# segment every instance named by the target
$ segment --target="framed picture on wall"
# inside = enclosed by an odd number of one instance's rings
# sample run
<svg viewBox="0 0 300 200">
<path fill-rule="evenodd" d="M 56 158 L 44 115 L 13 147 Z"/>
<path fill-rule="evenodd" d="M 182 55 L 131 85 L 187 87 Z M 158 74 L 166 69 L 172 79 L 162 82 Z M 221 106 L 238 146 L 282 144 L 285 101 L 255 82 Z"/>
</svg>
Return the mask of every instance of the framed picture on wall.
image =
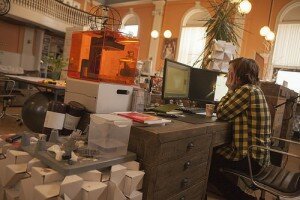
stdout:
<svg viewBox="0 0 300 200">
<path fill-rule="evenodd" d="M 163 44 L 163 48 L 161 58 L 164 59 L 168 58 L 169 59 L 173 60 L 175 59 L 177 43 L 177 38 L 165 38 Z"/>
</svg>

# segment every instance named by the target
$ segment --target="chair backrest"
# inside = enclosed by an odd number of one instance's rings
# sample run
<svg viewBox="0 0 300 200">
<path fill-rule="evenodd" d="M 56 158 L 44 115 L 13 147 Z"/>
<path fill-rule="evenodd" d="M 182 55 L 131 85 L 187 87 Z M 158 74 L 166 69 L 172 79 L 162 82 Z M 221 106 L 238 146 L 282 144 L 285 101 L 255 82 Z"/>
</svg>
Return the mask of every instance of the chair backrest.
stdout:
<svg viewBox="0 0 300 200">
<path fill-rule="evenodd" d="M 0 98 L 2 94 L 3 95 L 11 95 L 12 92 L 15 86 L 15 81 L 7 79 L 8 78 L 0 78 Z"/>
</svg>

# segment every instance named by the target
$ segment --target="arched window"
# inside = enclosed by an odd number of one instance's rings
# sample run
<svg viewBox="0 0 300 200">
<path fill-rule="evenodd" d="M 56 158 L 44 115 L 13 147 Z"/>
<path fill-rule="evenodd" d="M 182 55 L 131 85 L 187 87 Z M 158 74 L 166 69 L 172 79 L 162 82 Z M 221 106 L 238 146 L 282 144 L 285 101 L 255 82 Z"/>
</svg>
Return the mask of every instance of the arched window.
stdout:
<svg viewBox="0 0 300 200">
<path fill-rule="evenodd" d="M 300 2 L 299 0 L 291 3 L 286 6 L 280 13 L 277 19 L 277 31 L 276 38 L 273 55 L 272 59 L 272 63 L 274 67 L 285 68 L 300 69 L 300 58 L 299 54 L 300 46 Z"/>
<path fill-rule="evenodd" d="M 121 28 L 121 32 L 122 32 L 135 37 L 138 37 L 139 23 L 139 19 L 137 15 L 133 13 L 129 13 L 131 14 L 128 14 L 123 18 Z"/>
<path fill-rule="evenodd" d="M 184 17 L 182 21 L 181 33 L 178 53 L 177 60 L 188 65 L 194 65 L 195 62 L 200 59 L 201 61 L 201 55 L 204 49 L 206 41 L 206 26 L 204 28 L 205 20 L 208 19 L 209 13 L 204 9 L 198 8 L 194 8 L 187 12 Z M 203 62 L 199 62 L 193 67 L 200 67 Z"/>
</svg>

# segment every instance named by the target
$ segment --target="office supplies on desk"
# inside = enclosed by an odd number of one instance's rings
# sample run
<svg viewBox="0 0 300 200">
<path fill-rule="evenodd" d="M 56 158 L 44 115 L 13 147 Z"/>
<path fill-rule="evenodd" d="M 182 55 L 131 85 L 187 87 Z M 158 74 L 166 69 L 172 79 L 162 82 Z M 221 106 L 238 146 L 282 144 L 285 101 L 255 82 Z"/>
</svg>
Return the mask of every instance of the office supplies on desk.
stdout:
<svg viewBox="0 0 300 200">
<path fill-rule="evenodd" d="M 156 116 L 143 113 L 133 112 L 117 112 L 118 115 L 131 119 L 136 122 L 152 125 L 150 124 L 163 124 L 171 122 L 171 120 L 164 119 Z"/>
<path fill-rule="evenodd" d="M 191 114 L 205 113 L 205 109 L 204 108 L 190 107 L 181 107 L 175 110 L 183 111 L 181 112 Z"/>
<path fill-rule="evenodd" d="M 174 114 L 162 113 L 156 113 L 157 116 L 168 118 L 178 118 L 179 116 Z"/>
<path fill-rule="evenodd" d="M 188 123 L 195 124 L 209 123 L 213 123 L 213 122 L 217 121 L 217 117 L 206 117 L 205 115 L 201 115 L 191 114 L 192 115 L 187 114 L 183 117 L 180 117 L 176 119 L 176 120 Z"/>
<path fill-rule="evenodd" d="M 175 110 L 179 108 L 179 106 L 175 104 L 163 104 L 165 105 L 161 105 L 157 107 L 155 107 L 152 109 L 151 110 L 155 112 L 160 112 L 165 113 Z"/>
</svg>

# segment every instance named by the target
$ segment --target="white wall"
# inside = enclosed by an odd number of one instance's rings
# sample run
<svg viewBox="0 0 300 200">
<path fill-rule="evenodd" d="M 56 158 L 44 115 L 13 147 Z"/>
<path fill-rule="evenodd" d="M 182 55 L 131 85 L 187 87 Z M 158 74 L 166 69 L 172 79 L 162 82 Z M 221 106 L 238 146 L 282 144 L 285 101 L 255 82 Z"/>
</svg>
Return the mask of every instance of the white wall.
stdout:
<svg viewBox="0 0 300 200">
<path fill-rule="evenodd" d="M 17 53 L 15 53 L 4 51 L 0 51 L 0 64 L 3 65 L 8 66 L 12 66 L 19 67 L 20 65 L 21 55 Z"/>
</svg>

